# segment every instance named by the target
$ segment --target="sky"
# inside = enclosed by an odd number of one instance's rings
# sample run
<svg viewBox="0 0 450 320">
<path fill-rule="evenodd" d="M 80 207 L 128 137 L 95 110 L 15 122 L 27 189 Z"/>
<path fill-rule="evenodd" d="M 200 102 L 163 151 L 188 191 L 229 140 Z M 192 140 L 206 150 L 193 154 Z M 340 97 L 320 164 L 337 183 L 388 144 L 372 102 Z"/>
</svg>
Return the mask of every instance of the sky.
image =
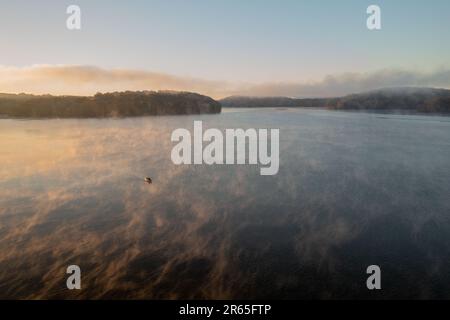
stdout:
<svg viewBox="0 0 450 320">
<path fill-rule="evenodd" d="M 217 97 L 235 94 L 261 95 L 324 96 L 349 93 L 378 86 L 416 85 L 450 87 L 450 0 L 397 0 L 393 1 L 365 0 L 156 0 L 111 1 L 103 0 L 46 0 L 36 1 L 18 0 L 12 1 L 0 0 L 0 92 L 19 92 L 69 94 L 90 94 L 100 91 L 169 89 L 195 91 Z M 366 28 L 367 8 L 371 3 L 381 7 L 382 30 L 371 31 Z M 73 3 L 81 8 L 81 30 L 71 31 L 66 28 L 66 8 Z"/>
</svg>

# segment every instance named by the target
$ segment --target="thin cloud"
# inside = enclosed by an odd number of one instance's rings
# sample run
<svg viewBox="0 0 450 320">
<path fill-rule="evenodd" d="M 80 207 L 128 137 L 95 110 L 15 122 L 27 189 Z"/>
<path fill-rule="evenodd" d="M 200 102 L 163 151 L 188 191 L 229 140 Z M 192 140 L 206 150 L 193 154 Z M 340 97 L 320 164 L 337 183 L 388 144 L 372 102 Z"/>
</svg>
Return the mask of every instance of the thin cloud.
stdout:
<svg viewBox="0 0 450 320">
<path fill-rule="evenodd" d="M 196 92 L 217 98 L 221 98 L 232 95 L 306 97 L 324 97 L 339 96 L 386 87 L 403 86 L 420 86 L 450 88 L 450 69 L 443 68 L 432 72 L 423 72 L 393 69 L 389 69 L 368 73 L 348 73 L 336 75 L 330 75 L 319 81 L 311 82 L 283 83 L 284 82 L 255 84 L 249 83 L 234 83 L 223 81 L 214 81 L 145 71 L 124 69 L 106 69 L 90 66 L 44 65 L 26 67 L 0 67 L 0 92 L 13 93 L 18 93 L 22 92 L 38 94 L 79 95 L 92 95 L 98 92 L 105 92 L 131 90 L 171 90 Z"/>
<path fill-rule="evenodd" d="M 104 69 L 92 66 L 41 65 L 21 68 L 15 67 L 0 67 L 0 92 L 17 93 L 22 92 L 40 94 L 83 95 L 92 95 L 98 92 L 103 92 L 133 90 L 165 90 L 192 91 L 207 94 L 213 96 L 219 95 L 224 92 L 225 83 L 185 77 L 179 77 L 166 74 L 135 70 L 119 69 Z"/>
</svg>

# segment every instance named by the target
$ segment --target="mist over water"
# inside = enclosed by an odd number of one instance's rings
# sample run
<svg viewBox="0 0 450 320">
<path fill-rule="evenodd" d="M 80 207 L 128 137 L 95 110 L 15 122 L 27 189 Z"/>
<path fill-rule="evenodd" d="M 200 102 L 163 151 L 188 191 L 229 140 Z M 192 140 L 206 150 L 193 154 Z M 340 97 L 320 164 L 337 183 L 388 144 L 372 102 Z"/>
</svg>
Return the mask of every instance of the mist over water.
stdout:
<svg viewBox="0 0 450 320">
<path fill-rule="evenodd" d="M 0 120 L 0 298 L 64 298 L 165 299 L 190 298 L 208 299 L 295 298 L 450 298 L 450 118 L 434 116 L 410 116 L 300 109 L 228 110 L 219 115 L 90 120 L 38 120 L 34 121 Z M 277 176 L 260 176 L 258 166 L 195 165 L 175 166 L 170 159 L 172 130 L 179 128 L 192 129 L 194 120 L 202 120 L 204 128 L 280 128 L 280 170 Z M 66 267 L 72 264 L 80 265 L 82 272 L 82 291 L 69 291 L 66 287 Z M 382 269 L 382 290 L 375 292 L 366 289 L 366 268 L 374 263 Z M 146 176 L 152 177 L 153 185 L 143 183 Z"/>
</svg>

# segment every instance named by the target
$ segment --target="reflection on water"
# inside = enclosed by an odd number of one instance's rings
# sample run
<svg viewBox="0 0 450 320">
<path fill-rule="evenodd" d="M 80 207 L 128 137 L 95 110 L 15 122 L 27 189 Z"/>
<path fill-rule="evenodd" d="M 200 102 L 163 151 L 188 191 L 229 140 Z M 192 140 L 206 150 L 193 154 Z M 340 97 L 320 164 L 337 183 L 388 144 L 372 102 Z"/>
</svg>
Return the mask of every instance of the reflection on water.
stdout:
<svg viewBox="0 0 450 320">
<path fill-rule="evenodd" d="M 260 111 L 226 112 L 220 115 L 146 118 L 114 120 L 64 120 L 32 121 L 0 120 L 0 298 L 141 298 L 145 299 L 214 298 L 450 298 L 450 118 L 370 114 L 309 110 L 269 110 Z M 172 129 L 181 127 L 192 128 L 193 120 L 203 120 L 205 127 L 230 128 L 280 128 L 280 170 L 277 176 L 260 176 L 257 166 L 174 166 L 170 159 Z M 65 268 L 72 263 L 81 266 L 83 291 L 67 291 Z M 382 291 L 370 292 L 366 289 L 366 267 L 377 263 L 382 269 Z M 151 176 L 154 182 L 151 186 L 143 182 L 144 176 Z"/>
</svg>

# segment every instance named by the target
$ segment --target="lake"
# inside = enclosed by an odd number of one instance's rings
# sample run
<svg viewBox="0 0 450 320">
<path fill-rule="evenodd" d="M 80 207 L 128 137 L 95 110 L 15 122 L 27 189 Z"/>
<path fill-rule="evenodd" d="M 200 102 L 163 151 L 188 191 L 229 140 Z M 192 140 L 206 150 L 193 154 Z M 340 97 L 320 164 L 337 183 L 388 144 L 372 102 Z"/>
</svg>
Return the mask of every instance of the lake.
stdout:
<svg viewBox="0 0 450 320">
<path fill-rule="evenodd" d="M 348 112 L 306 109 L 226 109 L 219 115 L 171 116 L 97 120 L 0 120 L 0 298 L 7 299 L 257 299 L 335 299 L 450 298 L 450 117 Z M 280 169 L 276 176 L 260 176 L 259 166 L 239 165 L 174 165 L 171 160 L 171 132 L 178 128 L 192 129 L 194 120 L 202 120 L 205 128 L 280 128 Z M 79 265 L 82 272 L 82 291 L 66 289 L 66 267 L 73 264 Z M 382 273 L 382 290 L 369 291 L 366 286 L 366 268 L 371 265 L 379 265 Z M 154 182 L 150 185 L 143 181 L 148 175 Z"/>
</svg>

